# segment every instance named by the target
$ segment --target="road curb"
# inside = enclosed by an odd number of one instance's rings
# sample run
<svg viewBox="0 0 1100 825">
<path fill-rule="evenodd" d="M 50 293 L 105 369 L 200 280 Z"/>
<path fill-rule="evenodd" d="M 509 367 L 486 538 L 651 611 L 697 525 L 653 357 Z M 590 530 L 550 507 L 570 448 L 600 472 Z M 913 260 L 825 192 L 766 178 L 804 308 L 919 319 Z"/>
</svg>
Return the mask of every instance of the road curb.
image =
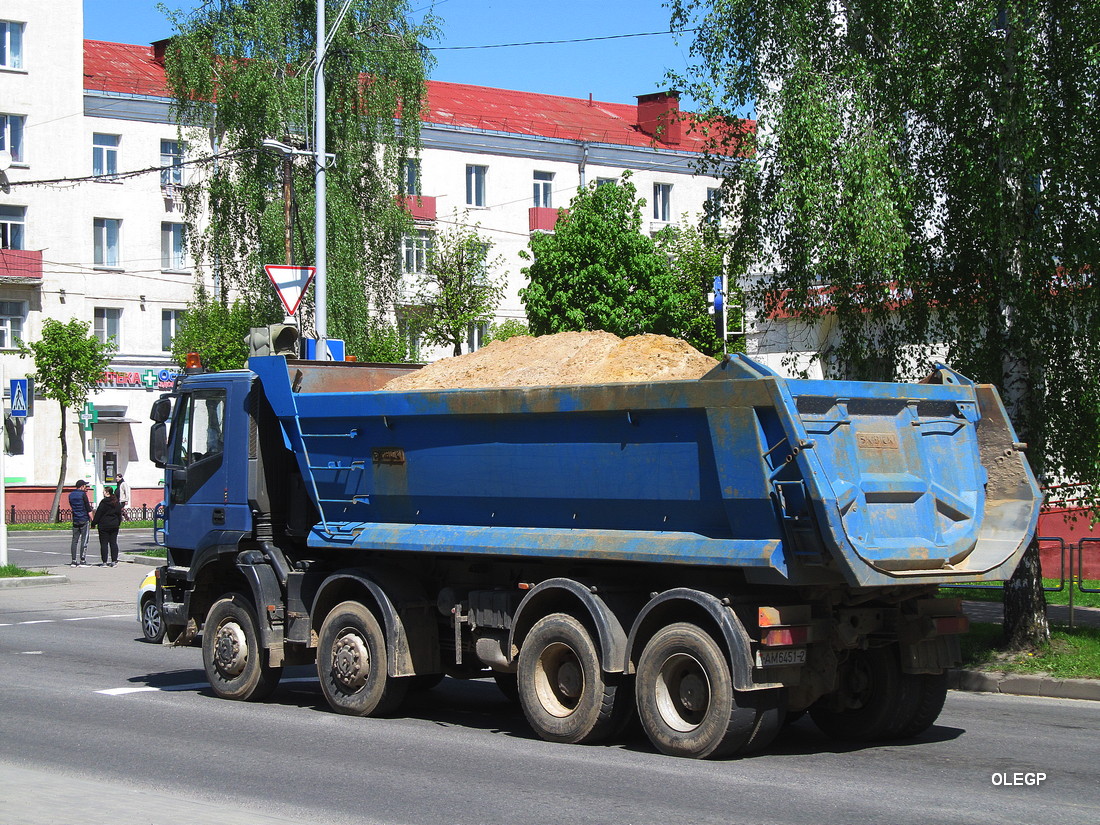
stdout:
<svg viewBox="0 0 1100 825">
<path fill-rule="evenodd" d="M 956 690 L 1042 697 L 1100 701 L 1100 680 L 1084 679 L 1061 679 L 1048 676 L 967 670 L 950 670 L 949 675 L 949 688 Z"/>
<path fill-rule="evenodd" d="M 125 562 L 134 564 L 154 567 L 158 567 L 167 563 L 167 559 L 162 557 L 157 557 L 126 554 L 120 554 L 119 559 L 120 563 Z"/>
<path fill-rule="evenodd" d="M 63 575 L 46 575 L 44 576 L 31 576 L 7 578 L 0 578 L 0 589 L 7 589 L 62 584 L 66 584 L 70 582 L 69 576 Z"/>
</svg>

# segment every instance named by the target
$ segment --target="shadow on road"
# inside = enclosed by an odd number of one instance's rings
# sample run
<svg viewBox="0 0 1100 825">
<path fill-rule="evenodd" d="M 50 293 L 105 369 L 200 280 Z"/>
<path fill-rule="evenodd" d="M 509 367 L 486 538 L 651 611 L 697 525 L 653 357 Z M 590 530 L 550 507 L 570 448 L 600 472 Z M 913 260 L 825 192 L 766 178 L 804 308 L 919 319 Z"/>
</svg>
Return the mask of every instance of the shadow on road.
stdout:
<svg viewBox="0 0 1100 825">
<path fill-rule="evenodd" d="M 536 738 L 527 723 L 519 706 L 505 697 L 491 679 L 466 680 L 446 678 L 433 689 L 411 692 L 393 717 L 419 720 L 445 727 L 461 727 L 532 740 Z M 799 756 L 829 753 L 843 754 L 884 747 L 908 747 L 955 740 L 966 730 L 944 726 L 934 726 L 919 736 L 905 740 L 864 742 L 842 742 L 828 738 L 806 717 L 784 727 L 773 743 L 760 753 L 737 757 L 745 760 L 767 756 Z M 264 703 L 325 713 L 332 713 L 325 700 L 312 665 L 285 668 L 279 687 Z M 131 677 L 130 683 L 155 688 L 190 692 L 215 699 L 202 668 L 190 668 Z M 605 746 L 637 752 L 656 753 L 635 718 L 623 736 Z"/>
</svg>

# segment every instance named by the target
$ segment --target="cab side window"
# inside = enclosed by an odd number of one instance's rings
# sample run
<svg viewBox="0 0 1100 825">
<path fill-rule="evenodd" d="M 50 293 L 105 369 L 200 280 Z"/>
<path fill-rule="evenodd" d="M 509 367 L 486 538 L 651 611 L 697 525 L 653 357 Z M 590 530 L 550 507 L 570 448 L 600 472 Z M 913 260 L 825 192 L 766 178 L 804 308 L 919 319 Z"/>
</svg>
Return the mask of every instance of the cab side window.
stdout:
<svg viewBox="0 0 1100 825">
<path fill-rule="evenodd" d="M 171 440 L 171 452 L 170 467 L 187 471 L 173 477 L 171 499 L 175 503 L 187 501 L 208 481 L 213 477 L 222 464 L 224 445 L 224 421 L 226 406 L 226 394 L 224 389 L 197 390 L 180 399 Z"/>
</svg>

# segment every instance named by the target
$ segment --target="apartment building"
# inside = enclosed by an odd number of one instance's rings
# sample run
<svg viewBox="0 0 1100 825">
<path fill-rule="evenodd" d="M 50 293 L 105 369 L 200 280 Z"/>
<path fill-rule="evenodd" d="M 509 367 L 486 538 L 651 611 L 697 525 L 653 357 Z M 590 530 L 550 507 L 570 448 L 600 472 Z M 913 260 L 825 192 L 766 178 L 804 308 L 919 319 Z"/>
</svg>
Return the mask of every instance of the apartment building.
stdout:
<svg viewBox="0 0 1100 825">
<path fill-rule="evenodd" d="M 82 40 L 81 0 L 4 0 L 0 5 L 0 151 L 0 249 L 0 362 L 4 371 L 5 417 L 10 409 L 8 380 L 25 376 L 32 366 L 13 352 L 16 340 L 35 340 L 46 318 L 81 318 L 102 338 L 113 338 L 118 352 L 91 400 L 96 420 L 70 412 L 68 484 L 82 477 L 100 486 L 124 473 L 139 504 L 160 501 L 159 472 L 147 459 L 149 405 L 174 377 L 169 345 L 198 279 L 211 277 L 210 268 L 188 259 L 183 242 L 186 228 L 178 191 L 195 172 L 179 164 L 188 156 L 212 153 L 209 139 L 184 144 L 172 116 L 157 44 L 143 46 Z M 702 150 L 701 139 L 680 123 L 676 93 L 643 94 L 636 103 L 612 103 L 433 81 L 429 85 L 419 170 L 408 170 L 419 187 L 408 200 L 416 228 L 405 238 L 402 258 L 408 284 L 422 272 L 433 237 L 456 222 L 479 225 L 508 283 L 496 320 L 523 317 L 520 253 L 534 232 L 552 231 L 558 214 L 581 185 L 617 178 L 627 169 L 646 204 L 649 231 L 656 231 L 686 215 L 697 215 L 720 182 L 694 172 Z M 8 418 L 5 470 L 9 502 L 21 507 L 47 507 L 59 471 L 59 406 L 39 397 L 23 422 Z M 472 329 L 468 346 L 478 348 L 484 330 Z M 449 353 L 424 349 L 420 356 L 429 360 Z"/>
</svg>

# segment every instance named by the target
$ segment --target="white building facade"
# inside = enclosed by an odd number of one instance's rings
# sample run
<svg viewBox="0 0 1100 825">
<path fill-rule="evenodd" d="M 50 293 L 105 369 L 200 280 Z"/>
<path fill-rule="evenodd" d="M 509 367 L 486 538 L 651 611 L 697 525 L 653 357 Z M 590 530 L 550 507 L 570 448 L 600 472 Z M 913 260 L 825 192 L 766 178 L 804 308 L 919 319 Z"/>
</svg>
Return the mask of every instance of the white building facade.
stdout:
<svg viewBox="0 0 1100 825">
<path fill-rule="evenodd" d="M 5 417 L 10 411 L 8 379 L 24 377 L 33 367 L 14 350 L 18 340 L 36 341 L 46 318 L 85 320 L 100 338 L 113 338 L 118 352 L 92 399 L 98 418 L 85 435 L 75 411 L 70 411 L 68 486 L 81 477 L 102 486 L 124 474 L 134 491 L 132 505 L 160 501 L 160 472 L 147 458 L 149 405 L 171 382 L 176 369 L 169 356 L 171 338 L 199 278 L 209 278 L 209 270 L 188 260 L 183 242 L 186 229 L 177 187 L 195 182 L 178 163 L 187 156 L 211 154 L 211 146 L 181 143 L 155 48 L 82 40 L 81 0 L 0 0 L 0 147 L 12 158 L 0 181 L 0 361 L 4 369 Z M 408 200 L 417 225 L 402 249 L 407 281 L 421 272 L 432 237 L 457 222 L 479 225 L 508 283 L 496 320 L 525 317 L 518 293 L 524 282 L 520 254 L 535 231 L 552 231 L 558 208 L 566 207 L 580 186 L 630 173 L 645 206 L 649 232 L 699 213 L 720 182 L 694 172 L 702 150 L 701 139 L 680 126 L 675 94 L 647 94 L 636 104 L 617 104 L 431 81 L 422 138 L 419 196 Z M 5 472 L 9 502 L 24 508 L 47 508 L 60 464 L 59 405 L 39 397 L 23 423 L 9 419 Z M 471 330 L 470 346 L 477 348 L 482 330 Z M 448 352 L 421 350 L 421 358 L 441 357 Z"/>
</svg>

